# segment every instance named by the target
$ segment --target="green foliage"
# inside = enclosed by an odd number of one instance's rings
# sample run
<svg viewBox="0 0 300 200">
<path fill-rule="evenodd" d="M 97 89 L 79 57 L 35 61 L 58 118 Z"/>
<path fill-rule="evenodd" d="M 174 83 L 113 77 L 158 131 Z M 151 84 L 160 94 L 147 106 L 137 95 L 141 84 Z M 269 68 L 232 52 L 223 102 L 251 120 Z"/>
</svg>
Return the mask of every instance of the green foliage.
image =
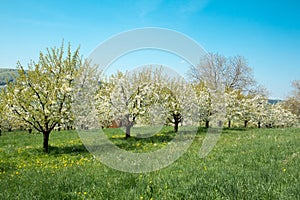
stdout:
<svg viewBox="0 0 300 200">
<path fill-rule="evenodd" d="M 19 132 L 4 132 L 0 138 L 0 199 L 132 199 L 275 199 L 300 199 L 300 178 L 299 166 L 300 160 L 300 129 L 288 129 L 225 129 L 213 151 L 203 159 L 198 158 L 199 149 L 206 134 L 206 129 L 200 129 L 193 144 L 183 156 L 171 165 L 161 170 L 143 174 L 133 174 L 121 172 L 107 167 L 96 160 L 85 149 L 76 133 L 72 131 L 53 132 L 51 137 L 49 154 L 44 154 L 40 148 L 41 134 L 35 135 Z M 124 139 L 124 135 L 119 130 L 107 129 L 106 133 L 112 141 L 117 143 L 120 147 L 130 150 L 130 145 L 137 147 L 139 142 L 138 151 L 148 151 L 156 148 L 155 144 L 162 145 L 170 139 L 168 133 L 172 138 L 172 133 L 167 131 L 173 128 L 166 128 L 159 136 L 146 140 Z"/>
</svg>

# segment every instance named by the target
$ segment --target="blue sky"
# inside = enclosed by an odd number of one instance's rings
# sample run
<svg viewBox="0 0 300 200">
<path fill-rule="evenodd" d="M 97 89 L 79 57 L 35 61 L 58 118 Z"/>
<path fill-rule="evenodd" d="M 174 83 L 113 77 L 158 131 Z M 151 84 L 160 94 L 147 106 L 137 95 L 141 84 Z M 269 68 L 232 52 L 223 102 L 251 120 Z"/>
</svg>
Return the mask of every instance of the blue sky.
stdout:
<svg viewBox="0 0 300 200">
<path fill-rule="evenodd" d="M 62 39 L 76 47 L 81 44 L 81 53 L 86 57 L 100 43 L 114 35 L 127 30 L 146 27 L 158 27 L 170 29 L 180 32 L 192 38 L 197 42 L 207 51 L 222 54 L 226 56 L 242 55 L 247 59 L 250 67 L 252 67 L 255 79 L 269 90 L 271 98 L 286 98 L 292 90 L 291 81 L 300 79 L 300 2 L 296 0 L 259 1 L 255 0 L 250 1 L 232 0 L 158 1 L 109 1 L 99 0 L 92 1 L 66 0 L 62 1 L 32 0 L 21 1 L 15 0 L 0 0 L 0 67 L 7 67 L 14 68 L 18 60 L 25 66 L 31 59 L 37 60 L 39 52 L 47 47 L 60 46 Z"/>
</svg>

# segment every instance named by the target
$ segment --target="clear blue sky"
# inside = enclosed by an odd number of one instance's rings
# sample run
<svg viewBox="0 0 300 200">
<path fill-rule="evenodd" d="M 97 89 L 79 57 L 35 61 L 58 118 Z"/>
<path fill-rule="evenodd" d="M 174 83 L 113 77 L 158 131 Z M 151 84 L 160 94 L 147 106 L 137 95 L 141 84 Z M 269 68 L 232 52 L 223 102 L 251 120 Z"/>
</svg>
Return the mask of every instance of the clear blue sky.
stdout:
<svg viewBox="0 0 300 200">
<path fill-rule="evenodd" d="M 247 59 L 249 64 L 253 68 L 255 79 L 269 90 L 271 98 L 284 98 L 292 91 L 291 80 L 300 79 L 300 0 L 274 0 L 270 1 L 244 0 L 229 0 L 159 1 L 155 0 L 143 1 L 116 1 L 92 0 L 88 1 L 70 0 L 59 1 L 55 0 L 25 0 L 0 0 L 0 67 L 6 67 L 15 68 L 18 60 L 25 65 L 32 59 L 36 60 L 40 51 L 48 47 L 59 46 L 63 38 L 66 42 L 70 41 L 74 47 L 81 45 L 81 53 L 86 57 L 99 44 L 111 36 L 127 30 L 146 27 L 158 27 L 172 29 L 182 33 L 194 39 L 205 49 L 209 52 L 217 52 L 226 56 L 242 55 Z"/>
</svg>

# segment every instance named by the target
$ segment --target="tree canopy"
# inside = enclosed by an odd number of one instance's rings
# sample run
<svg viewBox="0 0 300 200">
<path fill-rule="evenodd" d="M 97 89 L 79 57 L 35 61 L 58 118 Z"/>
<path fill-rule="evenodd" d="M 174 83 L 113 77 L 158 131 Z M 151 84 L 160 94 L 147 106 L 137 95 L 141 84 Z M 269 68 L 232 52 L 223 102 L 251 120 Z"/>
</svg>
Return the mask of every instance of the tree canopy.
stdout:
<svg viewBox="0 0 300 200">
<path fill-rule="evenodd" d="M 41 52 L 37 62 L 32 61 L 28 66 L 28 70 L 25 71 L 24 67 L 18 62 L 18 76 L 15 81 L 8 84 L 6 89 L 7 91 L 6 102 L 13 114 L 33 128 L 44 134 L 44 139 L 43 148 L 48 152 L 48 144 L 49 136 L 54 127 L 60 123 L 66 123 L 73 119 L 72 114 L 70 111 L 71 107 L 73 84 L 74 77 L 76 76 L 77 70 L 81 64 L 81 59 L 79 53 L 79 47 L 72 53 L 70 44 L 68 45 L 66 53 L 63 45 L 59 48 L 55 47 L 47 50 L 45 54 Z"/>
</svg>

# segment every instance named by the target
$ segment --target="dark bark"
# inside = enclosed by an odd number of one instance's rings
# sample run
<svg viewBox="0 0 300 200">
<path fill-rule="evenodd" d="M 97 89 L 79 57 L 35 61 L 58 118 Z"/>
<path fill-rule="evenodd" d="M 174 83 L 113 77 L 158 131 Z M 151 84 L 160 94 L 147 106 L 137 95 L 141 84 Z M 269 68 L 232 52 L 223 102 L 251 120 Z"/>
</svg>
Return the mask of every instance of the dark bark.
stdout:
<svg viewBox="0 0 300 200">
<path fill-rule="evenodd" d="M 174 131 L 177 132 L 178 132 L 179 121 L 175 121 L 174 126 Z"/>
<path fill-rule="evenodd" d="M 126 138 L 128 138 L 132 135 L 130 135 L 131 126 L 129 125 L 127 126 L 126 127 Z"/>
<path fill-rule="evenodd" d="M 43 134 L 43 148 L 45 152 L 48 152 L 49 148 L 49 141 L 50 131 L 44 131 Z"/>
<path fill-rule="evenodd" d="M 258 124 L 258 128 L 261 128 L 261 122 L 259 120 Z"/>
<path fill-rule="evenodd" d="M 173 113 L 173 115 L 172 113 L 173 117 L 172 119 L 168 118 L 168 119 L 170 123 L 174 124 L 174 132 L 178 132 L 179 124 L 181 121 L 182 123 L 182 118 L 181 114 L 177 114 Z"/>
<path fill-rule="evenodd" d="M 133 116 L 131 121 L 130 119 L 130 115 L 126 115 L 125 118 L 126 116 L 125 120 L 126 120 L 124 124 L 126 128 L 126 138 L 128 138 L 132 135 L 130 135 L 131 130 L 131 126 L 132 128 L 135 122 L 136 116 Z M 123 122 L 122 123 L 123 125 Z"/>
<path fill-rule="evenodd" d="M 247 128 L 248 120 L 245 120 L 244 123 L 244 127 Z"/>
<path fill-rule="evenodd" d="M 218 122 L 218 127 L 222 127 L 223 126 L 223 122 L 221 121 Z"/>
<path fill-rule="evenodd" d="M 229 120 L 228 123 L 228 128 L 231 128 L 231 120 Z"/>
<path fill-rule="evenodd" d="M 207 119 L 205 122 L 205 127 L 208 128 L 209 128 L 209 121 Z"/>
</svg>

